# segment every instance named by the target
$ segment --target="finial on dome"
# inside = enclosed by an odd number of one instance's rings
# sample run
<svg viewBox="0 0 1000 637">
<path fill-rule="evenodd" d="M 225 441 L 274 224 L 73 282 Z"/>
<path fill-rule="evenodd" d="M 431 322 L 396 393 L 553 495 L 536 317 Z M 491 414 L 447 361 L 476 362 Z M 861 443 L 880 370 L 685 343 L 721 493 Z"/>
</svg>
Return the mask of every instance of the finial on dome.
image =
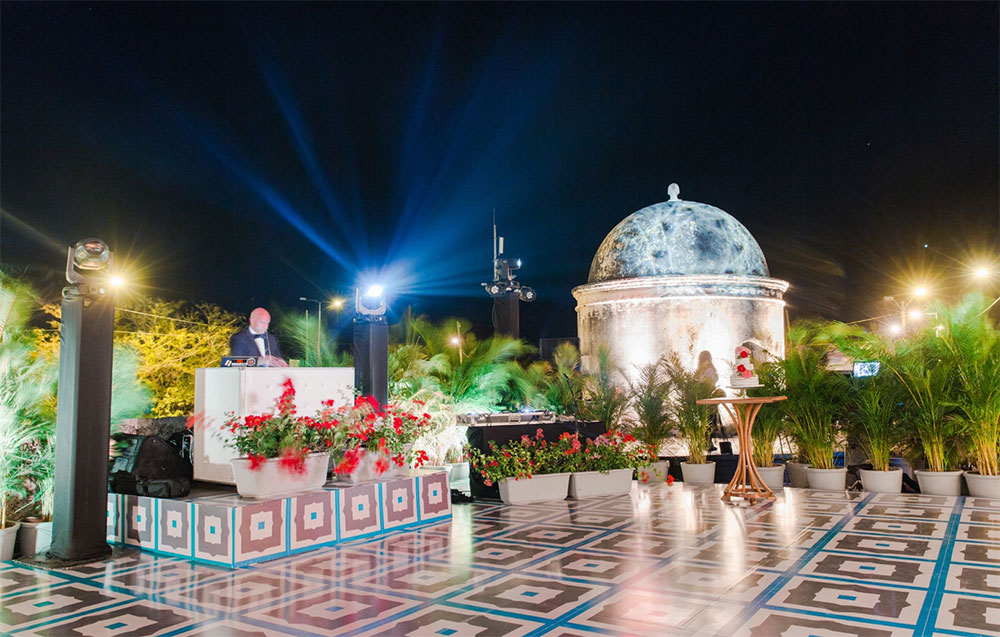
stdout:
<svg viewBox="0 0 1000 637">
<path fill-rule="evenodd" d="M 679 196 L 680 189 L 678 183 L 671 183 L 668 187 L 667 192 L 670 197 L 669 201 L 680 201 Z"/>
</svg>

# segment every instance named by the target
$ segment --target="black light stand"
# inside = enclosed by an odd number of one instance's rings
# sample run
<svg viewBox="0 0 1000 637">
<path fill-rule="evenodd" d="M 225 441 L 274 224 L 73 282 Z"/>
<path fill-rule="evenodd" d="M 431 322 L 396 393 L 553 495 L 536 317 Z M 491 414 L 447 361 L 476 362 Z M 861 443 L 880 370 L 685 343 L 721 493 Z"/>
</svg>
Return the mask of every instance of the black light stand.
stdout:
<svg viewBox="0 0 1000 637">
<path fill-rule="evenodd" d="M 381 405 L 388 403 L 388 325 L 385 315 L 386 306 L 380 290 L 374 295 L 371 290 L 363 298 L 358 290 L 356 294 L 356 304 L 357 314 L 353 321 L 353 347 L 355 378 L 355 388 L 363 396 L 371 395 Z"/>
<path fill-rule="evenodd" d="M 52 545 L 47 555 L 49 560 L 74 563 L 99 560 L 113 552 L 107 542 L 108 476 L 114 317 L 114 300 L 106 286 L 113 263 L 112 253 L 104 242 L 98 239 L 80 241 L 69 251 L 66 274 L 69 285 L 63 290 L 56 437 L 56 463 Z"/>
</svg>

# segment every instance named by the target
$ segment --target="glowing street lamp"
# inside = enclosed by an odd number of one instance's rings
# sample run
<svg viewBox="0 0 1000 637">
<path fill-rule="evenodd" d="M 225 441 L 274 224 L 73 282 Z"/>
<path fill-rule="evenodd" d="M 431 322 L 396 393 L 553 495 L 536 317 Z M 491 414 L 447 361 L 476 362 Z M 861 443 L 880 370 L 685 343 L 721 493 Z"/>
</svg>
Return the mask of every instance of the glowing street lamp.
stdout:
<svg viewBox="0 0 1000 637">
<path fill-rule="evenodd" d="M 975 269 L 973 273 L 974 277 L 980 280 L 984 280 L 988 278 L 991 274 L 990 269 L 984 266 L 980 266 Z"/>
<path fill-rule="evenodd" d="M 902 331 L 903 328 L 898 324 L 893 324 L 889 326 L 889 330 L 891 334 L 895 335 L 899 335 Z"/>
<path fill-rule="evenodd" d="M 449 340 L 450 344 L 454 347 L 457 347 L 459 352 L 460 364 L 464 364 L 463 363 L 464 354 L 462 344 L 463 346 L 463 340 L 461 334 L 461 330 L 460 323 L 456 320 L 456 334 L 450 337 Z"/>
<path fill-rule="evenodd" d="M 922 298 L 927 296 L 928 292 L 928 288 L 924 286 L 919 286 L 914 288 L 913 293 L 914 298 Z"/>
</svg>

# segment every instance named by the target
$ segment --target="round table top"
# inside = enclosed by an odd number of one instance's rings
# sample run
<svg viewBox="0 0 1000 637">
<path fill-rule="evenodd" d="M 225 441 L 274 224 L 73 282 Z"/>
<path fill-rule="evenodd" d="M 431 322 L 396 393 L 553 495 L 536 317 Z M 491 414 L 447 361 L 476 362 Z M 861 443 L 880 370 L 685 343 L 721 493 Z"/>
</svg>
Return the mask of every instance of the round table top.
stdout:
<svg viewBox="0 0 1000 637">
<path fill-rule="evenodd" d="M 787 399 L 787 396 L 760 396 L 758 397 L 726 397 L 712 398 L 697 400 L 697 404 L 705 405 L 732 404 L 757 404 L 779 402 Z"/>
</svg>

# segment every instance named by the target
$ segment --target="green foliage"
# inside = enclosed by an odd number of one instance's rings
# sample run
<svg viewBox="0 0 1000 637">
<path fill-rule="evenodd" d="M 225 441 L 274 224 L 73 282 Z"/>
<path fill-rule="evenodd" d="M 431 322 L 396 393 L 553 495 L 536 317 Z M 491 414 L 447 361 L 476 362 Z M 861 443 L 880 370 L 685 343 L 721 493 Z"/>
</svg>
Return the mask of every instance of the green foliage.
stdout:
<svg viewBox="0 0 1000 637">
<path fill-rule="evenodd" d="M 652 455 L 658 455 L 661 446 L 673 433 L 674 422 L 671 404 L 671 383 L 664 377 L 662 364 L 659 362 L 643 366 L 639 371 L 638 379 L 631 387 L 632 402 L 636 420 L 628 427 L 628 431 L 652 450 Z"/>
<path fill-rule="evenodd" d="M 483 412 L 499 410 L 525 372 L 516 360 L 531 352 L 532 348 L 520 340 L 504 337 L 494 337 L 479 341 L 469 329 L 468 323 L 457 319 L 446 319 L 436 326 L 423 317 L 410 319 L 407 330 L 412 336 L 412 342 L 394 348 L 390 355 L 391 382 L 394 395 L 406 398 L 420 390 L 439 391 L 450 398 L 457 413 Z M 460 338 L 460 345 L 451 344 L 454 337 Z"/>
<path fill-rule="evenodd" d="M 615 383 L 613 377 L 613 371 L 609 351 L 601 345 L 598 350 L 598 370 L 584 378 L 584 400 L 581 405 L 581 416 L 586 420 L 595 420 L 604 424 L 607 430 L 619 428 L 630 401 L 629 394 Z"/>
<path fill-rule="evenodd" d="M 698 464 L 705 463 L 709 436 L 711 429 L 710 415 L 716 407 L 705 405 L 698 405 L 697 401 L 717 396 L 714 380 L 701 378 L 696 372 L 687 370 L 675 353 L 659 361 L 663 369 L 670 388 L 670 412 L 676 428 L 683 440 L 687 443 L 689 450 L 688 462 Z"/>
<path fill-rule="evenodd" d="M 338 350 L 335 338 L 331 337 L 329 329 L 323 329 L 314 312 L 310 312 L 309 316 L 296 312 L 276 312 L 276 323 L 275 332 L 280 333 L 286 359 L 298 359 L 302 367 L 349 367 L 353 365 L 353 358 L 350 352 Z M 319 348 L 317 351 L 317 334 L 319 330 Z"/>
<path fill-rule="evenodd" d="M 1000 475 L 1000 460 L 997 455 L 1000 450 L 1000 332 L 989 320 L 987 300 L 980 294 L 969 294 L 957 305 L 950 308 L 940 304 L 934 307 L 944 328 L 938 335 L 940 343 L 946 349 L 956 375 L 954 397 L 950 402 L 957 410 L 951 416 L 959 428 L 965 431 L 973 461 L 982 475 Z"/>
<path fill-rule="evenodd" d="M 779 362 L 781 379 L 788 399 L 778 404 L 788 424 L 790 432 L 805 460 L 817 469 L 833 469 L 833 449 L 841 439 L 840 423 L 846 412 L 848 386 L 846 380 L 839 374 L 826 368 L 831 337 L 824 324 L 812 322 L 799 322 L 791 326 L 786 337 L 786 357 Z"/>
<path fill-rule="evenodd" d="M 854 396 L 856 415 L 853 428 L 875 471 L 888 471 L 891 454 L 899 446 L 903 429 L 899 420 L 901 413 L 899 406 L 901 398 L 900 387 L 894 376 L 881 375 L 868 379 L 861 379 Z"/>
<path fill-rule="evenodd" d="M 784 432 L 786 428 L 783 411 L 776 405 L 765 405 L 757 414 L 751 433 L 753 447 L 752 451 L 753 461 L 756 467 L 770 467 L 774 465 L 774 446 L 776 441 Z M 762 387 L 746 390 L 749 396 L 769 396 L 782 395 L 784 388 L 781 365 L 775 361 L 754 362 L 754 366 Z"/>
<path fill-rule="evenodd" d="M 140 359 L 136 377 L 152 391 L 153 403 L 150 412 L 151 417 L 186 416 L 194 411 L 194 371 L 198 367 L 216 367 L 221 357 L 229 352 L 229 338 L 237 329 L 241 319 L 237 316 L 211 304 L 198 304 L 192 307 L 179 302 L 167 302 L 144 297 L 124 304 L 116 316 L 116 342 L 133 350 Z"/>
</svg>

